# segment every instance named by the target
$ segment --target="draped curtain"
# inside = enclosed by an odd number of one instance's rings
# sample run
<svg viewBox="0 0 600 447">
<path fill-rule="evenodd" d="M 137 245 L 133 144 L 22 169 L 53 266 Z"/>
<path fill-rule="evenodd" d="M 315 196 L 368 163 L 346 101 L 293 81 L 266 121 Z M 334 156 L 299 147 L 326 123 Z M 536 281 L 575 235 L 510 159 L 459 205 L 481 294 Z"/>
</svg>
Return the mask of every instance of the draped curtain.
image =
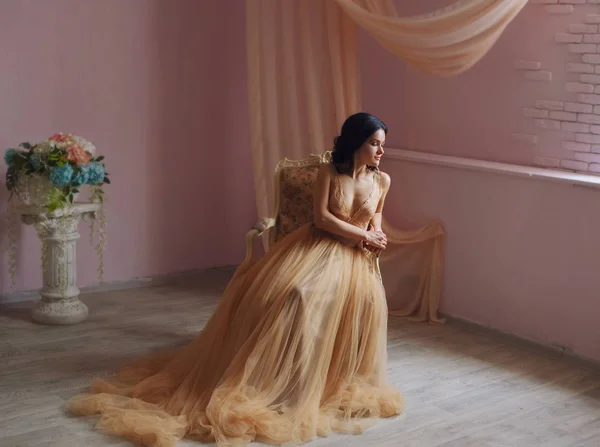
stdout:
<svg viewBox="0 0 600 447">
<path fill-rule="evenodd" d="M 247 43 L 251 145 L 257 210 L 260 217 L 272 216 L 274 195 L 273 173 L 277 162 L 284 157 L 299 158 L 331 149 L 334 138 L 347 116 L 361 110 L 357 36 L 358 25 L 385 48 L 415 69 L 438 76 L 458 75 L 474 65 L 490 50 L 507 26 L 526 4 L 528 0 L 460 0 L 429 14 L 399 18 L 392 0 L 247 0 Z M 439 221 L 410 231 L 399 230 L 384 222 L 384 230 L 388 236 L 388 248 L 382 257 L 382 270 L 391 314 L 414 317 L 419 320 L 438 321 L 445 233 Z"/>
<path fill-rule="evenodd" d="M 398 17 L 392 0 L 334 0 L 352 20 L 378 41 L 382 46 L 414 68 L 430 74 L 445 76 L 460 74 L 478 62 L 492 47 L 507 26 L 527 3 L 528 0 L 459 0 L 446 7 L 428 14 L 412 17 Z"/>
<path fill-rule="evenodd" d="M 348 115 L 360 110 L 357 51 L 357 30 L 355 24 L 332 0 L 247 0 L 247 42 L 251 145 L 253 157 L 253 169 L 258 215 L 262 217 L 271 215 L 273 211 L 273 174 L 277 162 L 284 157 L 302 158 L 312 153 L 320 153 L 332 146 L 335 133 Z"/>
</svg>

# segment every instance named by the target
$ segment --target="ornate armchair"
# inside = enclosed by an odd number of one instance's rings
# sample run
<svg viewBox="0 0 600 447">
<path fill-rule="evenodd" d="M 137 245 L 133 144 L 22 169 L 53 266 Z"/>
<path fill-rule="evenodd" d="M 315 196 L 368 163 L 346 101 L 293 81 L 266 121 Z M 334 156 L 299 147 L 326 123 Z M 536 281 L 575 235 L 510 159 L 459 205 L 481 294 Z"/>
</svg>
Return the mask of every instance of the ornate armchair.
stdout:
<svg viewBox="0 0 600 447">
<path fill-rule="evenodd" d="M 384 218 L 382 227 L 387 236 L 388 245 L 381 257 L 381 269 L 377 258 L 376 269 L 385 286 L 390 315 L 408 317 L 416 321 L 441 322 L 438 311 L 441 298 L 443 269 L 446 234 L 441 223 L 436 221 L 418 228 L 407 230 L 394 228 Z M 306 223 L 313 221 L 313 207 L 312 186 L 315 181 L 320 165 L 331 162 L 331 151 L 319 155 L 315 155 L 299 160 L 292 160 L 285 158 L 277 164 L 275 175 L 275 212 L 273 217 L 260 219 L 246 235 L 246 257 L 243 264 L 249 266 L 252 259 L 254 242 L 257 237 L 266 235 L 268 252 L 269 246 Z"/>
<path fill-rule="evenodd" d="M 260 219 L 246 235 L 246 262 L 252 258 L 254 241 L 258 237 L 266 233 L 268 243 L 267 247 L 298 228 L 304 224 L 313 221 L 313 207 L 312 186 L 315 181 L 319 167 L 323 164 L 331 162 L 331 150 L 319 155 L 312 155 L 306 158 L 298 160 L 292 160 L 285 158 L 278 163 L 275 172 L 275 212 L 274 217 Z"/>
</svg>

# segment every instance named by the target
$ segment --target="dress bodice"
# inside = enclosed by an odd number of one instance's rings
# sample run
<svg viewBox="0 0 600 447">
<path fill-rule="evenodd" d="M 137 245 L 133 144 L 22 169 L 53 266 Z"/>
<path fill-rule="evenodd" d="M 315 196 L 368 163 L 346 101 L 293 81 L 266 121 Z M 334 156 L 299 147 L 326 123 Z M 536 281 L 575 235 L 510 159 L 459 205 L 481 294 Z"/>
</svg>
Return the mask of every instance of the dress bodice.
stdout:
<svg viewBox="0 0 600 447">
<path fill-rule="evenodd" d="M 367 198 L 356 210 L 352 210 L 352 204 L 347 201 L 344 196 L 343 189 L 339 175 L 334 175 L 330 188 L 329 206 L 330 212 L 338 218 L 363 229 L 367 229 L 369 223 L 376 212 L 381 195 L 380 175 L 378 171 L 374 171 L 373 182 L 371 190 Z"/>
</svg>

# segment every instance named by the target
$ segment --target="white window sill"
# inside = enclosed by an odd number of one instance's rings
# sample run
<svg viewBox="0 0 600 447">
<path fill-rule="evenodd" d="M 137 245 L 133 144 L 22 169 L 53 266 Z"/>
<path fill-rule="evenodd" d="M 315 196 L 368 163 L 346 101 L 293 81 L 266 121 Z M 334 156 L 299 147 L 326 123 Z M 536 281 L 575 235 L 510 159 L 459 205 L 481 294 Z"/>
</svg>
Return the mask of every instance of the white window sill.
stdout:
<svg viewBox="0 0 600 447">
<path fill-rule="evenodd" d="M 505 163 L 487 161 L 428 153 L 401 149 L 386 148 L 385 153 L 387 158 L 395 159 L 419 163 L 443 166 L 473 171 L 488 172 L 497 174 L 566 183 L 577 186 L 582 186 L 600 190 L 600 176 L 596 176 L 542 168 L 517 165 Z"/>
</svg>

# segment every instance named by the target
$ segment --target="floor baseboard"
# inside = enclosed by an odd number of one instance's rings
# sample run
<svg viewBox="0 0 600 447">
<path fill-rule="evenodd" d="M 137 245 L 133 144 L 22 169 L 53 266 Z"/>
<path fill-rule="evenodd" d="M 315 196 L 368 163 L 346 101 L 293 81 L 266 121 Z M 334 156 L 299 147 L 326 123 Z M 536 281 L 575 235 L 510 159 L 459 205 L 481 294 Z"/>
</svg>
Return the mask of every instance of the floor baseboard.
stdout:
<svg viewBox="0 0 600 447">
<path fill-rule="evenodd" d="M 172 284 L 181 281 L 198 278 L 208 274 L 212 274 L 219 272 L 225 275 L 230 274 L 232 275 L 237 266 L 221 266 L 207 269 L 198 269 L 153 276 L 134 278 L 129 280 L 109 282 L 100 284 L 96 284 L 79 288 L 81 295 L 131 289 L 161 285 Z M 36 300 L 40 298 L 39 289 L 22 291 L 12 293 L 0 294 L 0 304 L 6 304 Z"/>
<path fill-rule="evenodd" d="M 586 369 L 600 375 L 600 360 L 597 360 L 579 355 L 571 351 L 569 348 L 546 344 L 541 342 L 529 339 L 497 329 L 466 319 L 446 314 L 441 314 L 446 320 L 448 324 L 471 331 L 489 335 L 506 343 L 525 349 L 555 358 L 560 358 L 567 361 L 572 364 Z"/>
</svg>

